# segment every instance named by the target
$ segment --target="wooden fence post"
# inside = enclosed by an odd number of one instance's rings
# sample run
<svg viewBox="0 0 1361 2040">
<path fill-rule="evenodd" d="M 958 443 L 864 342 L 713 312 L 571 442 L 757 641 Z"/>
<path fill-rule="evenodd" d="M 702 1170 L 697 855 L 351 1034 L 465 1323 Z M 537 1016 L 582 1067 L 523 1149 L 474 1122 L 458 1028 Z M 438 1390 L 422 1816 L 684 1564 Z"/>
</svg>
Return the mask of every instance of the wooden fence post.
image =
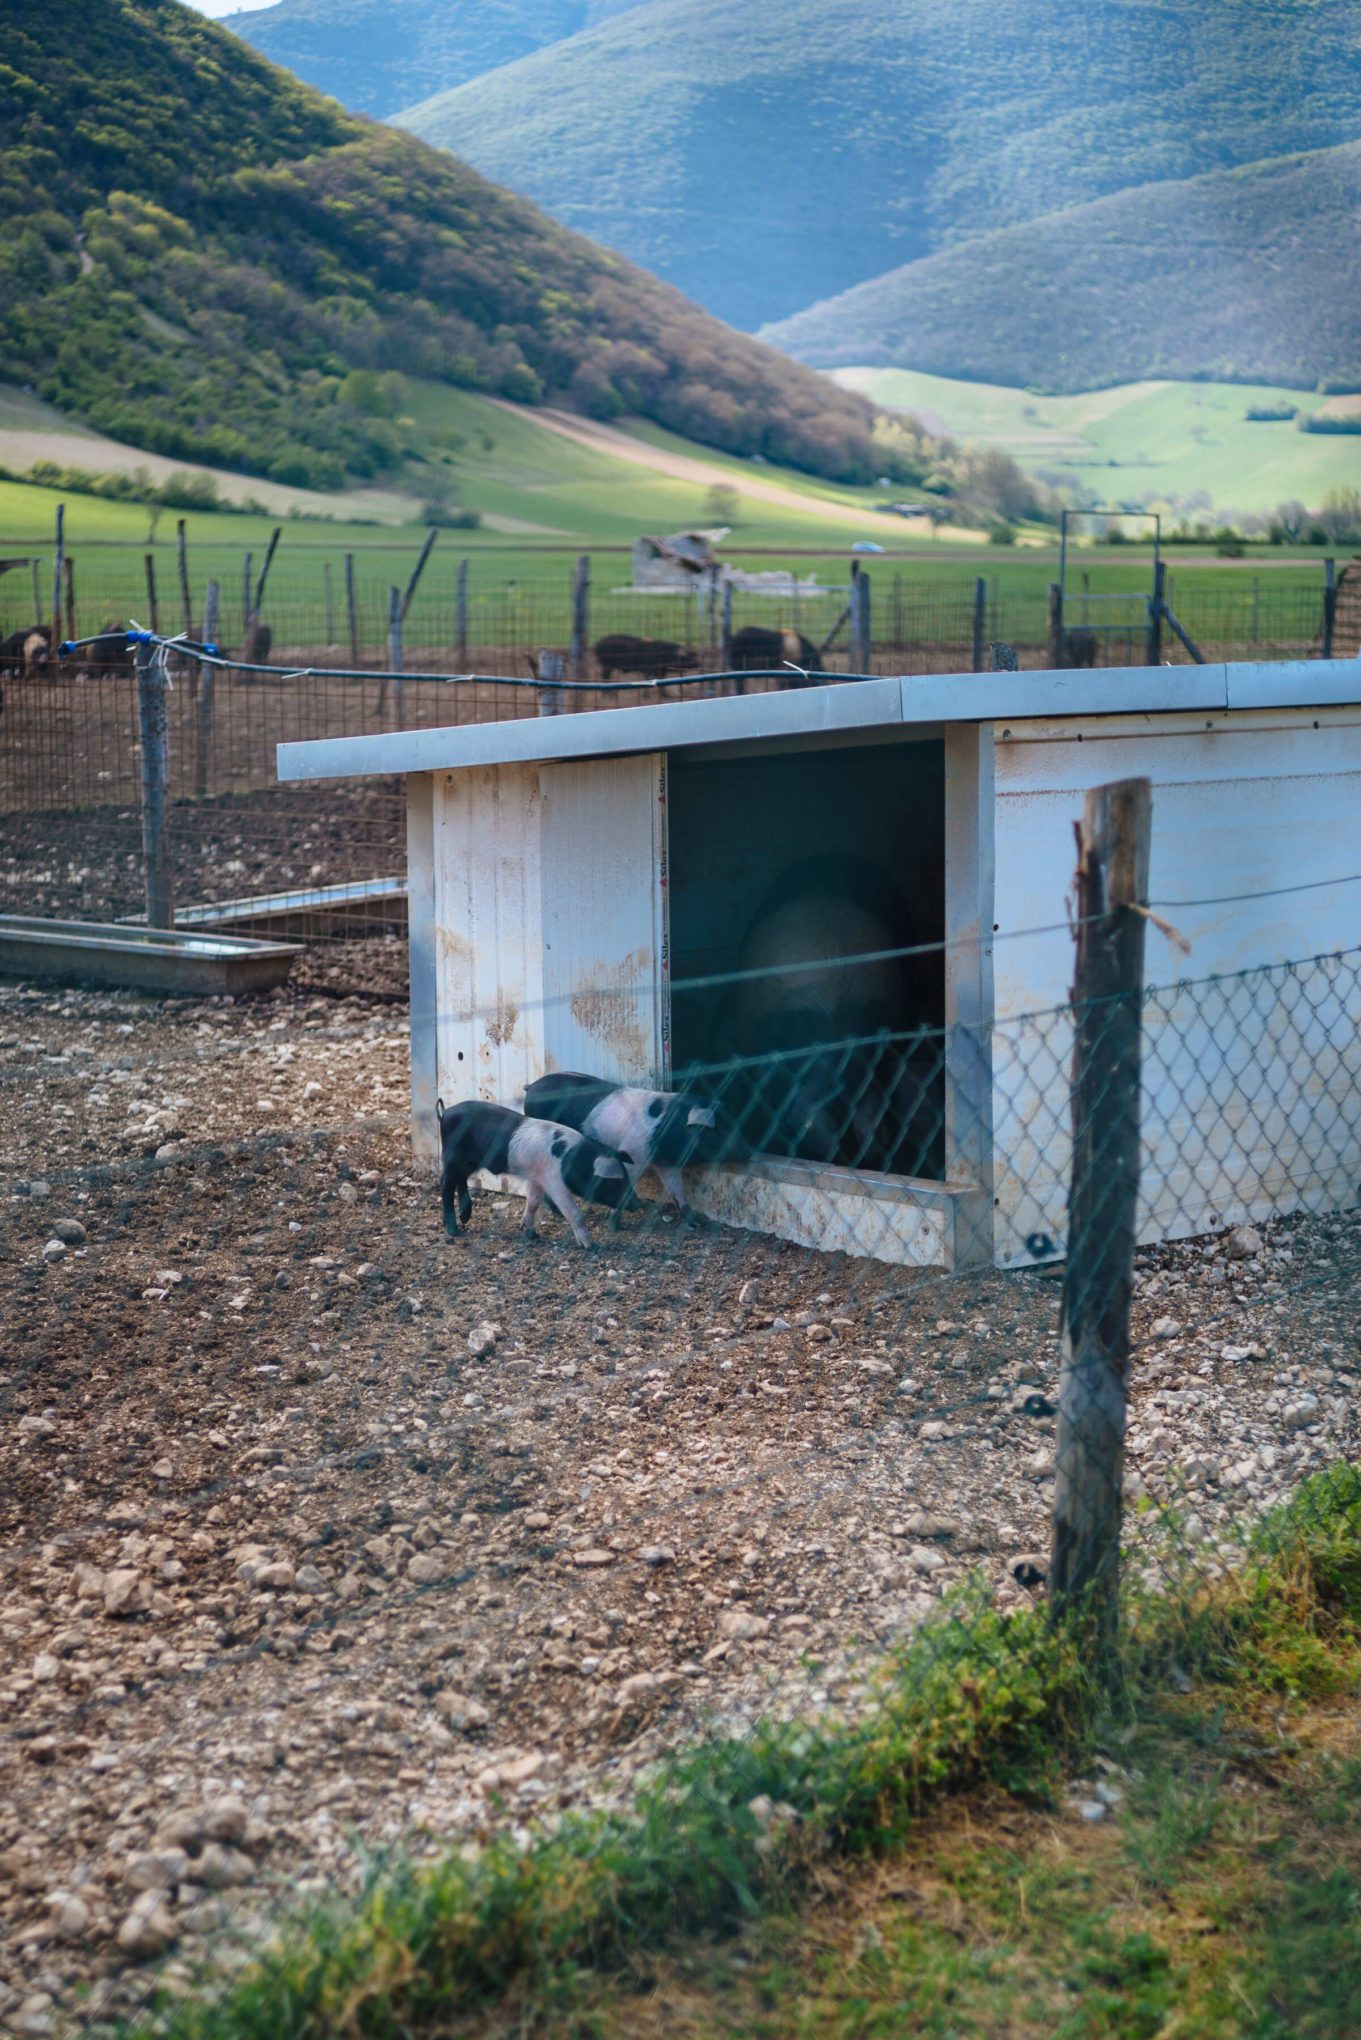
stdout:
<svg viewBox="0 0 1361 2040">
<path fill-rule="evenodd" d="M 1061 583 L 1050 583 L 1047 592 L 1047 631 L 1048 657 L 1051 670 L 1065 667 L 1063 636 L 1063 593 Z"/>
<path fill-rule="evenodd" d="M 41 624 L 43 619 L 43 600 L 41 592 L 40 561 L 35 555 L 31 561 L 33 606 L 33 616 L 36 624 Z"/>
<path fill-rule="evenodd" d="M 564 669 L 566 662 L 560 652 L 549 649 L 540 649 L 533 662 L 540 685 L 538 692 L 538 713 L 541 717 L 555 715 L 566 712 L 567 700 L 563 690 L 559 684 L 566 676 Z"/>
<path fill-rule="evenodd" d="M 325 609 L 325 640 L 328 647 L 335 643 L 334 626 L 334 608 L 332 566 L 328 560 L 323 568 L 324 605 Z"/>
<path fill-rule="evenodd" d="M 469 561 L 465 558 L 458 562 L 456 581 L 456 607 L 455 620 L 456 642 L 456 661 L 459 671 L 463 669 L 467 656 L 468 614 L 468 587 Z"/>
<path fill-rule="evenodd" d="M 1140 1168 L 1139 1100 L 1145 917 L 1134 909 L 1146 904 L 1151 842 L 1151 787 L 1148 779 L 1131 779 L 1088 790 L 1078 831 L 1077 944 L 1072 1102 L 1073 1147 L 1056 1452 L 1051 1587 L 1054 1614 L 1078 1610 L 1092 1621 L 1099 1648 L 1108 1659 L 1116 1641 L 1129 1326 Z"/>
<path fill-rule="evenodd" d="M 65 638 L 73 642 L 78 638 L 74 573 L 74 558 L 68 554 L 65 559 Z"/>
<path fill-rule="evenodd" d="M 400 676 L 403 670 L 402 616 L 402 591 L 393 585 L 389 593 L 388 655 L 388 673 L 382 678 L 375 713 L 380 720 L 384 715 L 390 675 Z M 394 679 L 394 704 L 398 727 L 404 727 L 404 683 L 399 676 Z"/>
<path fill-rule="evenodd" d="M 145 575 L 148 606 L 148 628 L 159 637 L 160 630 L 154 555 L 149 552 L 145 555 Z"/>
<path fill-rule="evenodd" d="M 579 681 L 585 677 L 585 666 L 589 635 L 589 580 L 590 562 L 588 554 L 578 557 L 574 574 L 572 596 L 572 625 L 570 655 L 571 677 Z"/>
<path fill-rule="evenodd" d="M 245 551 L 243 558 L 242 634 L 243 656 L 245 651 L 246 640 L 249 635 L 252 609 L 253 577 L 253 557 L 251 551 Z"/>
<path fill-rule="evenodd" d="M 62 606 L 64 571 L 64 504 L 60 503 L 56 506 L 53 593 L 51 610 L 52 628 L 52 653 L 55 661 L 57 649 L 63 640 L 62 617 Z"/>
<path fill-rule="evenodd" d="M 359 656 L 358 627 L 354 570 L 354 555 L 347 552 L 344 557 L 344 575 L 350 658 L 352 667 L 358 666 Z"/>
<path fill-rule="evenodd" d="M 215 668 L 210 665 L 199 666 L 199 677 L 196 707 L 195 793 L 200 796 L 207 795 L 213 731 Z M 215 645 L 217 640 L 220 598 L 220 588 L 217 580 L 209 579 L 206 586 L 203 616 L 203 637 L 206 644 Z"/>
<path fill-rule="evenodd" d="M 971 670 L 975 673 L 984 672 L 986 626 L 987 584 L 985 577 L 978 577 L 975 582 L 972 612 Z"/>
<path fill-rule="evenodd" d="M 732 671 L 733 651 L 733 589 L 731 580 L 725 580 L 722 587 L 721 610 L 720 668 L 724 672 Z M 738 691 L 743 691 L 741 683 Z"/>
<path fill-rule="evenodd" d="M 177 558 L 179 587 L 181 602 L 181 627 L 185 637 L 193 637 L 193 616 L 188 569 L 186 520 L 180 517 L 177 521 Z"/>
<path fill-rule="evenodd" d="M 142 829 L 145 872 L 146 918 L 148 927 L 170 929 L 174 926 L 172 881 L 167 852 L 167 800 L 168 754 L 165 669 L 158 648 L 144 640 L 137 645 L 136 658 L 141 756 Z"/>
<path fill-rule="evenodd" d="M 1161 664 L 1162 652 L 1162 628 L 1164 608 L 1166 600 L 1166 567 L 1164 561 L 1155 561 L 1153 591 L 1148 604 L 1145 638 L 1145 666 L 1157 666 Z"/>
<path fill-rule="evenodd" d="M 861 572 L 859 559 L 851 559 L 848 610 L 849 629 L 848 672 L 855 673 L 863 670 L 860 633 L 861 628 L 859 586 Z"/>
<path fill-rule="evenodd" d="M 869 673 L 872 657 L 872 644 L 871 575 L 863 569 L 856 578 L 857 615 L 856 622 L 856 634 L 858 641 L 858 657 L 852 658 L 852 670 L 865 674 Z"/>
<path fill-rule="evenodd" d="M 1329 660 L 1334 656 L 1334 647 L 1338 594 L 1336 563 L 1334 558 L 1326 558 L 1323 563 L 1324 573 L 1322 632 L 1322 657 Z"/>
</svg>

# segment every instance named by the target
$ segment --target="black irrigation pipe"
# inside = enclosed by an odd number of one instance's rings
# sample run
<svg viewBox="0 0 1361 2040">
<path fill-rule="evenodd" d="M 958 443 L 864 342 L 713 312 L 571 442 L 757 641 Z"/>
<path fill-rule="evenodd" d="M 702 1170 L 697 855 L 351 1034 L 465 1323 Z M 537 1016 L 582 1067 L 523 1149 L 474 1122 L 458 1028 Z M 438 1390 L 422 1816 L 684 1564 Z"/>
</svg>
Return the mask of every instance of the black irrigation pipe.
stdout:
<svg viewBox="0 0 1361 2040">
<path fill-rule="evenodd" d="M 694 687 L 718 681 L 746 681 L 756 679 L 796 680 L 800 685 L 857 684 L 881 677 L 870 674 L 819 674 L 788 664 L 775 668 L 753 668 L 652 679 L 582 681 L 562 680 L 545 681 L 514 675 L 409 671 L 397 675 L 376 667 L 360 669 L 302 667 L 258 664 L 231 659 L 220 647 L 179 637 L 167 638 L 148 631 L 129 630 L 124 634 L 129 645 L 152 644 L 222 670 L 251 673 L 273 678 L 332 678 L 368 681 L 385 678 L 448 684 L 482 684 L 569 692 L 634 692 L 640 687 Z M 106 631 L 93 637 L 62 642 L 57 649 L 62 657 L 120 634 Z"/>
</svg>

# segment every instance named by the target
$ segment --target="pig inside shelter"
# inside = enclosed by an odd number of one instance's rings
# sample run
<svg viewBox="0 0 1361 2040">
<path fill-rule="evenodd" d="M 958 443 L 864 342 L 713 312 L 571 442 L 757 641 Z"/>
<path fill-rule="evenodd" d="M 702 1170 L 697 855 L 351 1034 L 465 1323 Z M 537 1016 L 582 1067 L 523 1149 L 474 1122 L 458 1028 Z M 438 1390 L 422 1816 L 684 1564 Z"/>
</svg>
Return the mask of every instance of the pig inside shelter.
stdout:
<svg viewBox="0 0 1361 2040">
<path fill-rule="evenodd" d="M 934 1181 L 943 1179 L 945 1084 L 941 1032 L 944 1015 L 945 805 L 944 744 L 938 740 L 882 742 L 724 758 L 672 756 L 667 793 L 672 1070 L 676 1079 L 719 1091 L 755 1148 L 776 1156 Z"/>
</svg>

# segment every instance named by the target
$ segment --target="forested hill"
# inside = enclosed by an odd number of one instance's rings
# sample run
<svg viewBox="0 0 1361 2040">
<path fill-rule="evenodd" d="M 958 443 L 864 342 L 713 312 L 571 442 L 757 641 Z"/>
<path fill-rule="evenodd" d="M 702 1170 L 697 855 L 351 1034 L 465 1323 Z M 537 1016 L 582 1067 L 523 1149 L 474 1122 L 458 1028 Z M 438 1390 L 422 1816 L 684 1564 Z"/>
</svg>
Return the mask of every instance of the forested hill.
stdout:
<svg viewBox="0 0 1361 2040">
<path fill-rule="evenodd" d="M 226 16 L 226 24 L 271 59 L 350 107 L 378 118 L 515 60 L 638 4 L 640 0 L 277 0 L 274 5 Z"/>
<path fill-rule="evenodd" d="M 662 284 L 556 224 L 445 153 L 348 113 L 258 57 L 234 36 L 174 0 L 6 0 L 0 71 L 0 379 L 32 387 L 47 401 L 136 446 L 322 488 L 381 471 L 398 456 L 393 425 L 369 402 L 374 370 L 400 370 L 533 402 L 548 397 L 604 414 L 627 408 L 710 444 L 850 479 L 874 475 L 869 407 L 758 343 L 729 331 Z"/>
<path fill-rule="evenodd" d="M 736 325 L 755 328 L 968 236 L 1039 218 L 1123 190 L 1335 145 L 1361 138 L 1361 24 L 1354 0 L 959 0 L 655 0 L 409 110 L 400 121 L 548 206 L 557 217 L 642 262 Z"/>
<path fill-rule="evenodd" d="M 819 366 L 895 366 L 1060 392 L 1151 378 L 1205 378 L 1309 386 L 1323 381 L 1361 388 L 1361 149 L 1361 144 L 1121 194 L 1041 221 L 970 240 L 856 288 L 768 329 L 766 338 Z"/>
</svg>

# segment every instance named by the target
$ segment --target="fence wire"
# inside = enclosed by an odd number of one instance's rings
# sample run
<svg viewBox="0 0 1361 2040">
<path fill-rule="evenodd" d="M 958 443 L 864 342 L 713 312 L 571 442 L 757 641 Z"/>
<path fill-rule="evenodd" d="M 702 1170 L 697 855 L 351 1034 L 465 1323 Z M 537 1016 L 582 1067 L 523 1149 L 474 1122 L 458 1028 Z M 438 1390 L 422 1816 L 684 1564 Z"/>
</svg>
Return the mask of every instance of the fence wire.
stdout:
<svg viewBox="0 0 1361 2040">
<path fill-rule="evenodd" d="M 5 1158 L 0 1399 L 0 2022 L 37 2034 L 209 2002 L 245 1964 L 286 1986 L 278 1929 L 308 1904 L 505 1838 L 515 1847 L 589 1812 L 620 1819 L 659 1764 L 695 1747 L 717 1751 L 667 1787 L 682 1825 L 738 1750 L 753 1753 L 732 1845 L 762 1851 L 813 1813 L 761 1785 L 791 1723 L 812 1736 L 908 1718 L 947 1663 L 998 1663 L 1046 1588 L 1057 1465 L 1074 1018 L 1069 1008 L 1002 1019 L 992 1034 L 991 1251 L 955 1259 L 959 1214 L 985 1187 L 958 1180 L 950 1073 L 960 1041 L 937 1028 L 754 1040 L 683 1074 L 709 1116 L 683 1137 L 725 1158 L 685 1173 L 691 1220 L 648 1178 L 639 1210 L 587 1209 L 588 1252 L 546 1206 L 528 1238 L 521 1190 L 485 1178 L 456 1237 L 446 1237 L 434 1172 L 410 1159 L 406 1014 L 296 989 L 241 1004 L 0 988 L 0 1096 Z M 1141 1178 L 1123 1484 L 1124 1624 L 1160 1594 L 1190 1609 L 1250 1561 L 1255 1539 L 1309 1479 L 1356 1457 L 1356 1310 L 1361 1297 L 1361 951 L 1151 988 L 1143 999 Z M 480 1984 L 442 1983 L 442 2031 L 471 2008 Z M 584 1857 L 619 1846 L 609 1827 L 582 1830 Z"/>
</svg>

